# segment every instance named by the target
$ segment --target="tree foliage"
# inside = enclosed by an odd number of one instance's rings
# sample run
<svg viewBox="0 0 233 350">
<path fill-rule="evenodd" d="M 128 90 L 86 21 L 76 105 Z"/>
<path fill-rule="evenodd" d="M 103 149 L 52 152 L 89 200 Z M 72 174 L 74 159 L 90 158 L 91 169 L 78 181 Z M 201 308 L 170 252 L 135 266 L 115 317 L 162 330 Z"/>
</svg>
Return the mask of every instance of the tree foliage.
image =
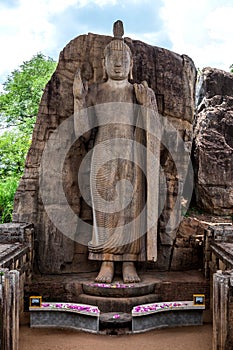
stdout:
<svg viewBox="0 0 233 350">
<path fill-rule="evenodd" d="M 0 185 L 0 222 L 6 222 L 11 221 L 13 205 L 14 195 L 18 185 L 19 180 L 23 173 L 26 155 L 30 146 L 32 130 L 34 125 L 44 87 L 50 78 L 56 67 L 56 62 L 50 58 L 46 58 L 43 54 L 39 53 L 33 57 L 30 61 L 25 62 L 17 69 L 10 74 L 3 85 L 3 91 L 0 95 L 0 128 L 7 130 L 0 134 L 0 176 L 1 180 Z"/>
<path fill-rule="evenodd" d="M 233 63 L 230 67 L 230 72 L 233 73 Z"/>
<path fill-rule="evenodd" d="M 30 135 L 25 135 L 22 131 L 13 130 L 7 131 L 3 133 L 0 137 L 0 179 L 12 177 L 20 177 L 23 173 L 26 155 L 28 151 L 31 141 Z"/>
<path fill-rule="evenodd" d="M 46 58 L 43 54 L 39 53 L 37 55 L 33 56 L 31 60 L 23 62 L 18 69 L 15 69 L 7 78 L 3 85 L 3 93 L 0 94 L 0 110 L 2 126 L 7 125 L 7 126 L 16 125 L 22 130 L 30 133 L 35 122 L 35 118 L 38 112 L 39 103 L 45 86 L 55 69 L 57 63 L 51 58 Z"/>
<path fill-rule="evenodd" d="M 0 222 L 4 222 L 11 221 L 12 217 L 12 213 L 14 196 L 20 178 L 23 173 L 25 160 L 28 149 L 30 145 L 30 135 L 24 135 L 22 131 L 12 130 L 3 133 L 0 138 L 0 176 L 1 180 L 0 185 Z"/>
<path fill-rule="evenodd" d="M 12 177 L 5 178 L 1 180 L 0 185 L 0 223 L 8 222 L 12 221 L 12 218 L 13 204 L 15 192 L 17 188 L 19 179 L 18 177 Z"/>
<path fill-rule="evenodd" d="M 31 142 L 29 133 L 25 135 L 22 131 L 12 130 L 3 133 L 0 137 L 0 176 L 1 180 L 0 185 L 0 222 L 4 222 L 11 221 L 12 217 L 13 204 L 14 196 L 20 178 L 23 173 L 26 155 Z"/>
</svg>

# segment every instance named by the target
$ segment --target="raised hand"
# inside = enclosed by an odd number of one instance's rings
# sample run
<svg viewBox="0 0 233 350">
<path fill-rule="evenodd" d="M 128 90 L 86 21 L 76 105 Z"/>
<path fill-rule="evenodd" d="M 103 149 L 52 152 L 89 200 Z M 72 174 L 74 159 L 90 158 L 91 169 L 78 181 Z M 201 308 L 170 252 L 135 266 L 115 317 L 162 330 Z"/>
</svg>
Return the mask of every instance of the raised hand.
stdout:
<svg viewBox="0 0 233 350">
<path fill-rule="evenodd" d="M 134 89 L 136 97 L 138 103 L 146 107 L 152 107 L 154 104 L 155 100 L 155 96 L 154 92 L 150 87 L 149 89 L 148 85 L 146 81 L 144 81 L 140 84 L 134 84 Z"/>
</svg>

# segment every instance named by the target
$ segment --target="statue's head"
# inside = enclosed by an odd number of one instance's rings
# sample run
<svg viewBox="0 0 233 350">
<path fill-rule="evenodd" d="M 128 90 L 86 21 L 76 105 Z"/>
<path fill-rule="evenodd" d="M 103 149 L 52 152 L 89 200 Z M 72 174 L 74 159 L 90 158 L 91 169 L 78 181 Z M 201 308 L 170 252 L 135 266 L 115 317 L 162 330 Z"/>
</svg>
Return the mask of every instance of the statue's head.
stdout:
<svg viewBox="0 0 233 350">
<path fill-rule="evenodd" d="M 114 23 L 114 27 L 113 31 L 114 33 L 114 37 L 112 41 L 105 47 L 104 54 L 104 65 L 105 77 L 108 77 L 114 80 L 123 80 L 127 79 L 130 74 L 130 79 L 132 79 L 132 69 L 133 63 L 131 50 L 128 46 L 124 41 L 122 37 L 124 33 L 123 28 L 123 24 L 120 20 Z"/>
</svg>

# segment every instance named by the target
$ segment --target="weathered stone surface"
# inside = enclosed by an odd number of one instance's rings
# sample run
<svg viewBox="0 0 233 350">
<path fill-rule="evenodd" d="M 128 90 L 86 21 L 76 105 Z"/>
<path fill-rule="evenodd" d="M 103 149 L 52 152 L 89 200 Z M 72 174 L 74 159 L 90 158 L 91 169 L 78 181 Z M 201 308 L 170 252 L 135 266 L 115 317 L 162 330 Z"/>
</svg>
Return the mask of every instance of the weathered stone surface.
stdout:
<svg viewBox="0 0 233 350">
<path fill-rule="evenodd" d="M 36 245 L 36 258 L 40 271 L 46 273 L 60 273 L 92 271 L 99 266 L 94 262 L 87 261 L 87 249 L 81 245 L 64 236 L 53 224 L 46 213 L 39 193 L 39 169 L 44 148 L 53 131 L 65 120 L 73 114 L 73 94 L 72 90 L 74 77 L 78 67 L 81 69 L 82 77 L 88 80 L 89 84 L 102 81 L 103 74 L 102 61 L 104 48 L 113 38 L 89 33 L 78 37 L 71 41 L 61 52 L 57 69 L 47 86 L 43 95 L 34 131 L 32 144 L 27 157 L 25 172 L 16 193 L 13 222 L 31 222 L 35 225 Z M 126 42 L 132 51 L 134 64 L 133 69 L 134 82 L 139 83 L 145 79 L 155 92 L 158 103 L 159 111 L 177 130 L 189 149 L 192 137 L 192 125 L 194 110 L 194 94 L 196 71 L 192 60 L 185 55 L 181 56 L 168 50 L 148 45 L 142 42 L 125 38 Z M 77 176 L 80 163 L 87 152 L 81 138 L 73 144 L 68 153 L 63 168 L 63 185 L 68 202 L 74 212 L 84 220 L 91 223 L 92 219 L 91 210 L 85 203 L 80 193 Z M 160 219 L 159 246 L 159 253 L 165 258 L 161 263 L 166 270 L 169 266 L 171 250 L 176 236 L 176 230 L 166 234 L 166 226 L 175 203 L 177 194 L 177 179 L 174 162 L 165 146 L 161 152 L 161 164 L 165 172 L 168 191 L 166 204 Z M 173 149 L 178 147 L 177 138 L 167 132 L 166 139 L 171 140 Z M 52 207 L 56 207 L 56 179 L 51 178 L 51 182 L 54 186 Z M 181 158 L 179 162 L 184 165 L 184 175 L 187 165 L 187 161 Z M 158 268 L 160 263 L 158 259 Z"/>
<path fill-rule="evenodd" d="M 137 305 L 156 302 L 159 301 L 158 296 L 158 294 L 152 293 L 150 294 L 145 295 L 130 297 L 118 297 L 120 296 L 113 297 L 99 296 L 84 294 L 80 294 L 78 300 L 80 303 L 87 304 L 97 305 L 101 312 L 117 312 L 119 311 L 125 313 L 129 313 L 131 312 L 133 307 Z"/>
<path fill-rule="evenodd" d="M 233 277 L 232 270 L 223 272 L 219 270 L 213 276 L 213 350 L 224 349 L 228 350 L 232 349 L 233 340 L 232 333 L 232 296 L 233 291 L 231 282 Z"/>
<path fill-rule="evenodd" d="M 1 312 L 0 317 L 0 344 L 2 350 L 9 350 L 7 349 L 18 350 L 19 348 L 19 314 L 20 292 L 19 294 L 20 286 L 20 275 L 19 271 L 13 270 L 9 271 L 8 269 L 1 269 L 0 271 L 1 275 L 0 282 L 0 308 Z M 4 275 L 4 278 L 1 277 Z"/>
<path fill-rule="evenodd" d="M 170 272 L 161 272 L 157 273 L 153 271 L 141 273 L 140 276 L 143 282 L 148 284 L 155 283 L 155 292 L 157 296 L 154 300 L 166 301 L 169 300 L 192 300 L 193 296 L 193 293 L 202 293 L 206 295 L 206 307 L 209 308 L 209 290 L 210 286 L 209 281 L 204 279 L 202 272 L 197 271 Z M 82 287 L 83 283 L 87 283 L 94 280 L 96 273 L 88 273 L 84 274 L 74 274 L 41 276 L 37 275 L 34 280 L 26 285 L 25 292 L 25 300 L 28 301 L 30 296 L 39 293 L 36 295 L 43 295 L 43 300 L 44 302 L 53 300 L 55 302 L 80 302 L 94 305 L 98 305 L 93 300 L 94 296 L 90 296 L 89 300 L 85 299 L 87 295 L 83 293 Z M 106 297 L 102 297 L 102 306 L 105 305 L 106 312 L 115 311 L 119 311 L 118 306 L 113 304 L 115 310 L 110 310 L 111 306 Z M 139 305 L 141 301 L 134 303 L 134 305 Z M 150 302 L 147 298 L 143 303 Z M 115 300 L 119 303 L 119 297 Z M 132 308 L 128 308 L 130 313 Z M 78 298 L 81 294 L 81 299 Z"/>
<path fill-rule="evenodd" d="M 24 283 L 30 281 L 32 275 L 34 254 L 34 238 L 34 229 L 32 224 L 13 223 L 0 224 L 0 269 L 5 270 L 10 270 L 9 275 L 15 270 L 20 271 L 19 286 L 19 290 L 16 291 L 19 296 L 19 305 L 18 305 L 20 314 L 22 314 L 24 307 Z M 2 280 L 0 275 L 0 303 L 7 303 L 10 301 L 11 295 L 9 295 L 9 300 L 1 300 L 1 284 Z M 0 321 L 0 327 L 5 323 Z M 15 299 L 11 298 L 11 303 L 13 303 Z M 11 309 L 14 308 L 11 304 L 9 306 Z M 0 339 L 1 337 L 1 328 L 0 330 Z"/>
<path fill-rule="evenodd" d="M 106 313 L 101 313 L 100 318 L 100 329 L 109 328 L 128 327 L 131 329 L 132 317 L 130 313 L 126 313 L 120 312 L 116 314 L 115 312 L 108 312 Z"/>
<path fill-rule="evenodd" d="M 83 290 L 85 294 L 92 295 L 108 297 L 125 297 L 123 298 L 131 297 L 135 297 L 148 294 L 153 293 L 155 288 L 155 284 L 153 283 L 144 283 L 138 282 L 140 283 L 126 285 L 118 283 L 118 287 L 116 284 L 112 286 L 109 283 L 109 287 L 108 285 L 103 286 L 99 285 L 96 283 L 84 283 L 82 286 Z"/>
<path fill-rule="evenodd" d="M 48 328 L 64 328 L 71 329 L 80 330 L 93 333 L 98 333 L 99 329 L 99 314 L 93 315 L 86 314 L 63 310 L 62 311 L 54 309 L 48 311 L 42 308 L 38 309 L 30 310 L 30 327 L 35 328 L 45 327 Z"/>
<path fill-rule="evenodd" d="M 12 244 L 16 242 L 25 243 L 29 243 L 29 245 L 32 245 L 34 228 L 32 224 L 17 223 L 6 223 L 0 225 L 0 244 L 10 243 Z"/>
<path fill-rule="evenodd" d="M 183 271 L 193 269 L 203 269 L 203 248 L 204 230 L 208 227 L 208 223 L 205 223 L 199 220 L 194 217 L 185 217 L 179 226 L 174 244 L 173 249 L 171 260 L 171 270 L 176 271 Z"/>
<path fill-rule="evenodd" d="M 196 185 L 196 196 L 198 206 L 211 213 L 220 215 L 225 214 L 233 214 L 233 125 L 233 74 L 219 70 L 210 68 L 204 68 L 200 81 L 198 103 L 199 101 L 195 132 L 195 151 Z"/>
<path fill-rule="evenodd" d="M 227 216 L 219 218 L 219 216 L 207 215 L 195 213 L 195 209 L 189 217 L 184 217 L 178 228 L 171 255 L 170 269 L 173 271 L 184 271 L 194 269 L 201 270 L 206 269 L 206 262 L 210 259 L 209 244 L 207 233 L 212 226 L 214 231 L 212 235 L 219 240 L 229 241 L 232 237 L 232 230 L 231 217 Z"/>
</svg>

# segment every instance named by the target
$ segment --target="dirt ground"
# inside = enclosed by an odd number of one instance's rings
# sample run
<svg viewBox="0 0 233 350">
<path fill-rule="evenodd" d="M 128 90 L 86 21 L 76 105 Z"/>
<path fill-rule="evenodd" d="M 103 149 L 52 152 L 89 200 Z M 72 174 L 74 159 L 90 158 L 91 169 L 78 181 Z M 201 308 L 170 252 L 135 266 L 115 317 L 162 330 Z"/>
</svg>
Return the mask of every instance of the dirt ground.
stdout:
<svg viewBox="0 0 233 350">
<path fill-rule="evenodd" d="M 177 350 L 211 350 L 212 338 L 212 324 L 206 324 L 202 326 L 155 330 L 141 334 L 131 335 L 112 336 L 108 335 L 97 335 L 69 330 L 47 329 L 30 329 L 28 325 L 20 326 L 20 343 L 19 350 L 105 350 Z"/>
</svg>

